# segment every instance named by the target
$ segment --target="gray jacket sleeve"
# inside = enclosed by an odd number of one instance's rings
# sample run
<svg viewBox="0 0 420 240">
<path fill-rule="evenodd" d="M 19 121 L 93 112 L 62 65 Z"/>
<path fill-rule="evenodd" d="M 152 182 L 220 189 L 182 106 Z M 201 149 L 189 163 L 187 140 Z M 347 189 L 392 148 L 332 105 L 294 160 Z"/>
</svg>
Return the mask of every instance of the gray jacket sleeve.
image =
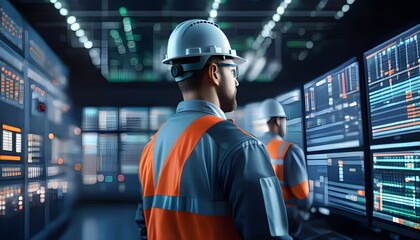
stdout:
<svg viewBox="0 0 420 240">
<path fill-rule="evenodd" d="M 140 185 L 140 198 L 136 212 L 135 218 L 135 222 L 138 227 L 139 231 L 139 239 L 145 240 L 148 239 L 147 234 L 147 232 L 145 220 L 143 209 L 142 189 L 142 188 Z"/>
<path fill-rule="evenodd" d="M 296 144 L 292 144 L 286 154 L 285 158 L 288 161 L 285 161 L 285 179 L 287 183 L 292 190 L 292 192 L 295 196 L 297 205 L 299 209 L 307 211 L 311 207 L 312 203 L 312 191 L 310 191 L 307 170 L 306 163 L 306 159 L 302 149 Z M 302 195 L 303 192 L 308 192 L 308 195 L 304 197 Z"/>
<path fill-rule="evenodd" d="M 287 215 L 280 185 L 271 165 L 269 156 L 264 147 L 259 141 L 253 140 L 248 140 L 235 147 L 225 159 L 219 169 L 219 180 L 225 193 L 229 200 L 236 227 L 239 231 L 244 239 L 291 239 L 288 233 Z"/>
</svg>

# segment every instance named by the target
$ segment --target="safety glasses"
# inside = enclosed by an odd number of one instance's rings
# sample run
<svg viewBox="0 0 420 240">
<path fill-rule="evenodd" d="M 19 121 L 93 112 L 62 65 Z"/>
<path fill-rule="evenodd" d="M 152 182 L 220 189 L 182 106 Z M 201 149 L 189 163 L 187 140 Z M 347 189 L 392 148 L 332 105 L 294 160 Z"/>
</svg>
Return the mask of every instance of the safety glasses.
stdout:
<svg viewBox="0 0 420 240">
<path fill-rule="evenodd" d="M 238 65 L 234 64 L 226 63 L 217 63 L 216 65 L 219 67 L 234 67 L 234 69 L 231 69 L 231 71 L 233 78 L 238 79 L 239 73 Z"/>
</svg>

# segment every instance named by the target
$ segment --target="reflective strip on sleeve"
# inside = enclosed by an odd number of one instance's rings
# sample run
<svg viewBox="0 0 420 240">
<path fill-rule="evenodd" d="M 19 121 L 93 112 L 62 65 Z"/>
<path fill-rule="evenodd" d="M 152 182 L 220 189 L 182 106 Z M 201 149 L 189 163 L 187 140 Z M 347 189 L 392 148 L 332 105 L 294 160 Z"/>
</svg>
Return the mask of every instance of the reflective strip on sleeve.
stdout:
<svg viewBox="0 0 420 240">
<path fill-rule="evenodd" d="M 145 210 L 153 208 L 157 208 L 167 210 L 187 212 L 208 216 L 231 216 L 229 204 L 227 201 L 216 201 L 208 199 L 204 199 L 184 197 L 165 196 L 159 195 L 154 196 L 143 197 L 143 206 Z"/>
<path fill-rule="evenodd" d="M 282 194 L 279 182 L 277 178 L 275 176 L 271 177 L 265 178 L 260 179 L 260 183 L 263 195 L 264 202 L 267 216 L 270 230 L 271 236 L 283 236 L 288 235 L 288 231 L 287 214 L 285 208 L 284 203 L 278 200 L 282 200 Z"/>
<path fill-rule="evenodd" d="M 266 148 L 269 154 L 271 159 L 279 159 L 278 152 L 280 147 L 282 143 L 282 141 L 275 139 L 271 139 L 266 146 Z"/>
</svg>

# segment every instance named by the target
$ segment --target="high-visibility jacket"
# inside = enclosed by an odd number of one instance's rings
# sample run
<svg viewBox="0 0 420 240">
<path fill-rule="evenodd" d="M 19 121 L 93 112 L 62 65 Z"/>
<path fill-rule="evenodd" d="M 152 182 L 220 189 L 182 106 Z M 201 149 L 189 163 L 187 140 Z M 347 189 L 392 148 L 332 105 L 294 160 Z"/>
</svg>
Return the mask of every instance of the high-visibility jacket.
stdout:
<svg viewBox="0 0 420 240">
<path fill-rule="evenodd" d="M 285 207 L 278 180 L 269 162 L 269 157 L 262 143 L 241 129 L 233 121 L 227 121 L 223 112 L 216 106 L 208 102 L 195 100 L 180 102 L 175 113 L 160 129 L 144 149 L 140 161 L 139 175 L 141 186 L 141 197 L 136 215 L 136 222 L 139 227 L 141 239 L 281 239 L 289 239 Z"/>
<path fill-rule="evenodd" d="M 305 158 L 302 149 L 298 146 L 284 140 L 279 136 L 272 132 L 268 132 L 259 138 L 266 147 L 271 159 L 272 166 L 280 182 L 286 206 L 288 208 L 295 206 L 303 210 L 307 210 L 311 204 L 311 199 L 309 193 L 309 185 Z"/>
</svg>

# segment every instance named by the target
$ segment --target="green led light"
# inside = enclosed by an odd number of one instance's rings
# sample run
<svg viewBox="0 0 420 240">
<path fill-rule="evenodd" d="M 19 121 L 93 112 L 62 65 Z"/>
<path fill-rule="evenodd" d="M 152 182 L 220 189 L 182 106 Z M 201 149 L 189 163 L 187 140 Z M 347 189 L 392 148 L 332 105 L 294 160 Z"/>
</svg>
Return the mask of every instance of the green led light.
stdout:
<svg viewBox="0 0 420 240">
<path fill-rule="evenodd" d="M 132 28 L 131 24 L 124 24 L 123 29 L 124 27 L 124 31 L 127 33 L 125 34 L 133 34 L 131 33 L 132 29 Z"/>
<path fill-rule="evenodd" d="M 157 79 L 154 72 L 152 71 L 143 71 L 143 76 L 142 80 L 146 82 L 155 82 L 159 81 L 158 77 Z"/>
<path fill-rule="evenodd" d="M 267 76 L 261 75 L 254 81 L 259 82 L 272 82 L 273 80 L 273 79 Z"/>
<path fill-rule="evenodd" d="M 227 29 L 231 28 L 231 24 L 227 22 L 219 22 L 218 25 L 219 25 L 221 29 Z"/>
<path fill-rule="evenodd" d="M 293 40 L 291 41 L 287 41 L 286 46 L 289 48 L 306 48 L 307 41 L 303 40 Z"/>
<path fill-rule="evenodd" d="M 247 50 L 247 49 L 245 45 L 240 43 L 236 43 L 232 42 L 231 45 L 232 49 L 235 49 L 237 51 L 242 51 Z"/>
<path fill-rule="evenodd" d="M 119 36 L 119 34 L 117 30 L 113 29 L 114 30 L 110 30 L 110 33 L 111 37 L 116 38 L 120 37 Z"/>
<path fill-rule="evenodd" d="M 119 10 L 119 12 L 122 17 L 126 17 L 127 15 L 127 9 L 124 7 L 120 7 Z"/>
<path fill-rule="evenodd" d="M 249 36 L 251 37 L 247 37 L 246 40 L 246 44 L 247 48 L 251 48 L 254 42 L 255 41 L 253 37 Z"/>
<path fill-rule="evenodd" d="M 133 71 L 116 69 L 111 69 L 107 78 L 108 82 L 133 82 L 138 81 L 138 77 L 136 75 Z"/>
<path fill-rule="evenodd" d="M 147 52 L 144 52 L 143 60 L 142 62 L 143 66 L 148 67 L 152 67 L 153 65 L 153 54 L 149 51 L 145 51 Z"/>
<path fill-rule="evenodd" d="M 123 20 L 123 24 L 126 25 L 130 25 L 131 23 L 131 21 L 129 17 L 124 17 Z"/>
<path fill-rule="evenodd" d="M 126 34 L 126 37 L 127 41 L 134 41 L 134 36 L 131 34 Z"/>
<path fill-rule="evenodd" d="M 119 60 L 113 59 L 110 60 L 110 65 L 111 67 L 115 67 L 120 65 Z"/>
<path fill-rule="evenodd" d="M 134 48 L 135 46 L 135 42 L 133 41 L 128 41 L 127 44 L 128 48 Z"/>
<path fill-rule="evenodd" d="M 139 61 L 138 58 L 134 57 L 130 59 L 130 64 L 133 65 L 137 65 Z"/>
<path fill-rule="evenodd" d="M 111 176 L 106 176 L 105 178 L 105 182 L 109 183 L 112 182 L 113 182 L 113 177 Z"/>
</svg>

